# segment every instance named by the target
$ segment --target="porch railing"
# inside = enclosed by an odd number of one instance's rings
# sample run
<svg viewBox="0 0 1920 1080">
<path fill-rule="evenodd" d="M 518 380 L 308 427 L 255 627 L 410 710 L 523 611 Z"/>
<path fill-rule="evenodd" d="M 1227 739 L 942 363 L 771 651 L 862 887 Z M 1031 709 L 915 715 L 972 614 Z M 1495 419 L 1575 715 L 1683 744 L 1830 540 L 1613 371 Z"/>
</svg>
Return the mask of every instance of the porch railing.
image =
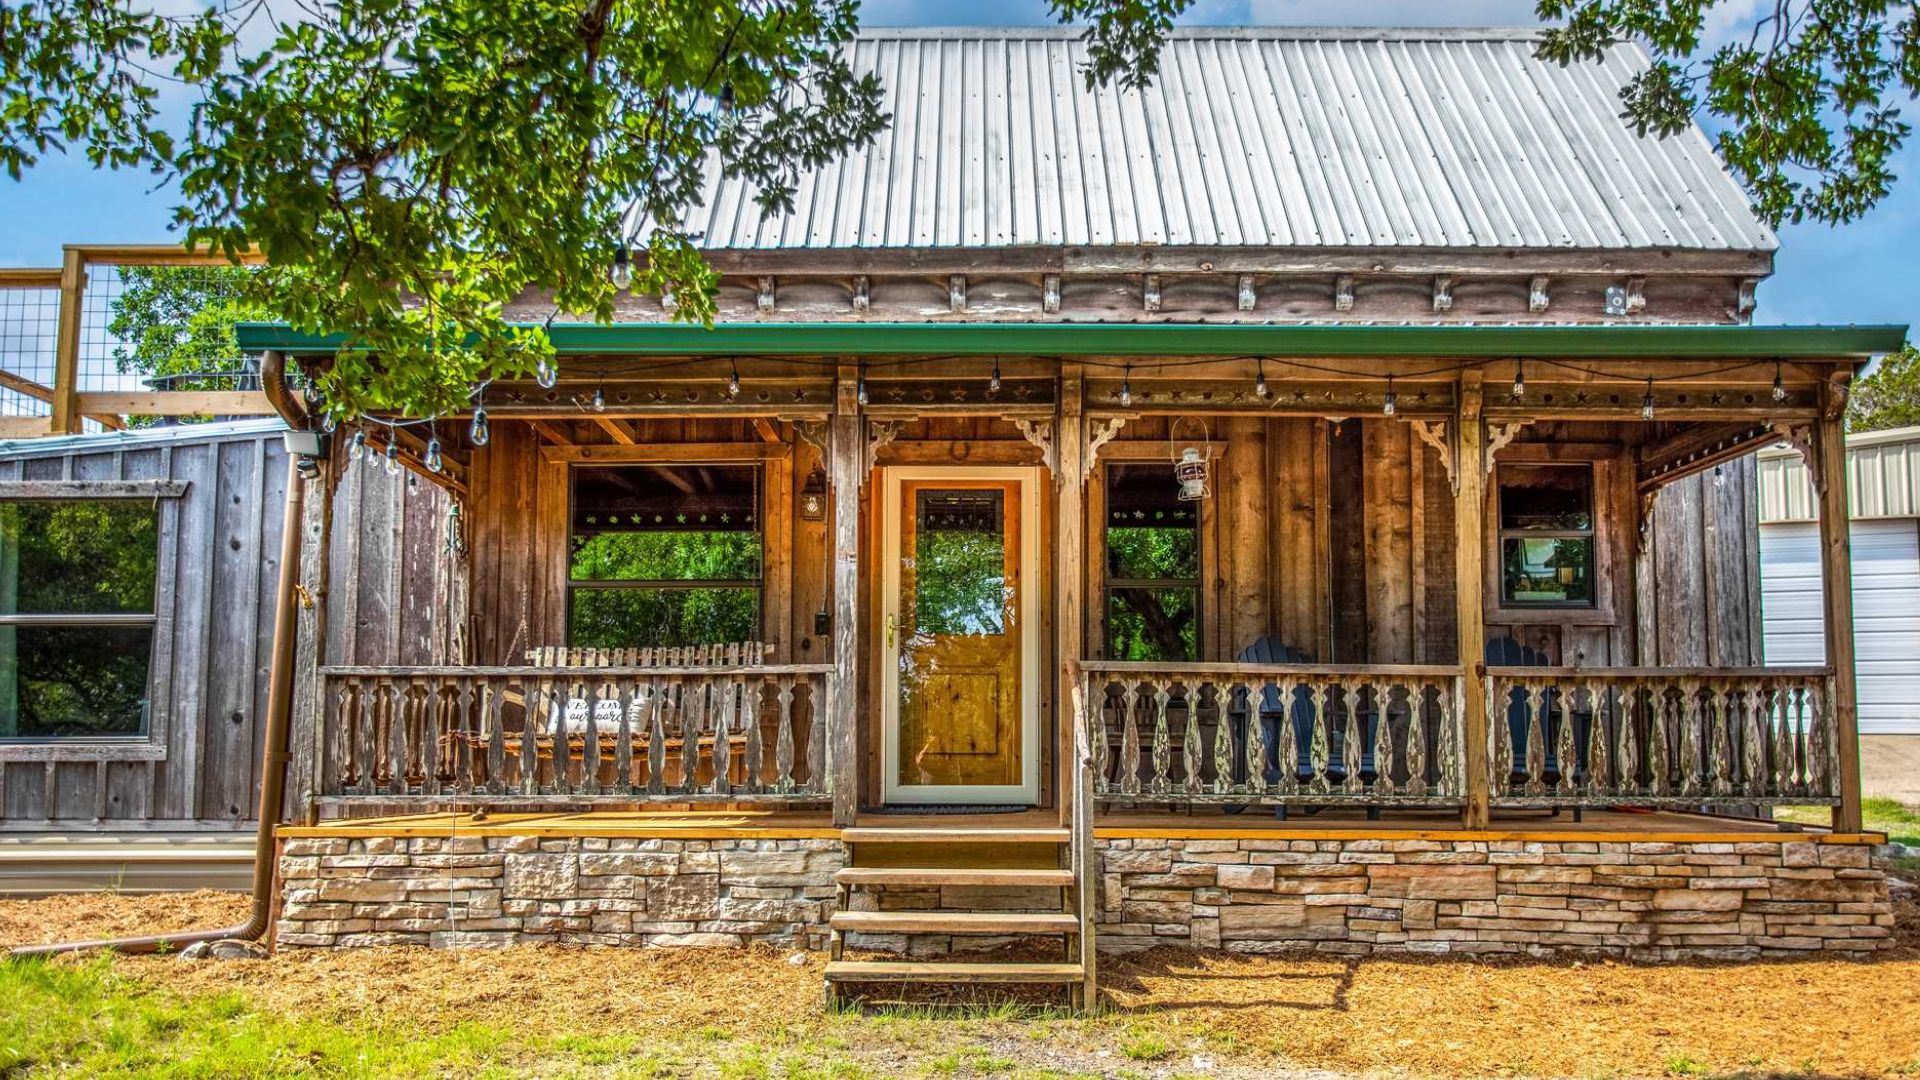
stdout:
<svg viewBox="0 0 1920 1080">
<path fill-rule="evenodd" d="M 569 802 L 817 802 L 830 796 L 826 752 L 825 665 L 770 665 L 734 668 L 324 667 L 324 699 L 317 793 L 324 797 L 407 798 L 473 796 L 504 801 L 563 798 Z"/>
<path fill-rule="evenodd" d="M 1459 668 L 1447 666 L 1358 666 L 1082 661 L 1086 693 L 1081 721 L 1090 741 L 1094 796 L 1105 801 L 1152 803 L 1197 802 L 1285 805 L 1456 805 L 1463 799 L 1461 703 L 1465 685 Z"/>
<path fill-rule="evenodd" d="M 1496 667 L 1488 669 L 1490 790 L 1496 806 L 1698 805 L 1717 802 L 1749 804 L 1838 804 L 1837 735 L 1832 712 L 1832 670 L 1826 667 L 1713 669 Z"/>
</svg>

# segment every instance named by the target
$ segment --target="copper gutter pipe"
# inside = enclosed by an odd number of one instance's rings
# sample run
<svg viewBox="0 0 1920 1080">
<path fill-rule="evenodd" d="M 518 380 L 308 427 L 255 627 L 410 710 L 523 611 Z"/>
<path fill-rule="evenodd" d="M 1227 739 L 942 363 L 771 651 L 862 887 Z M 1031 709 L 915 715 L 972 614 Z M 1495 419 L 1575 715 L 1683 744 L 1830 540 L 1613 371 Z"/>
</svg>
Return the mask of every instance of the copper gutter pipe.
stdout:
<svg viewBox="0 0 1920 1080">
<path fill-rule="evenodd" d="M 259 940 L 269 929 L 276 867 L 276 834 L 286 788 L 295 644 L 295 594 L 300 574 L 301 525 L 306 484 L 298 472 L 298 459 L 289 454 L 287 489 L 269 681 L 267 727 L 263 756 L 251 908 L 246 922 L 222 929 L 18 947 L 9 952 L 14 957 L 40 957 L 84 951 L 105 950 L 131 954 L 148 954 L 213 940 Z M 263 355 L 263 386 L 269 400 L 292 430 L 307 430 L 308 417 L 304 407 L 287 392 L 284 357 L 274 350 Z"/>
</svg>

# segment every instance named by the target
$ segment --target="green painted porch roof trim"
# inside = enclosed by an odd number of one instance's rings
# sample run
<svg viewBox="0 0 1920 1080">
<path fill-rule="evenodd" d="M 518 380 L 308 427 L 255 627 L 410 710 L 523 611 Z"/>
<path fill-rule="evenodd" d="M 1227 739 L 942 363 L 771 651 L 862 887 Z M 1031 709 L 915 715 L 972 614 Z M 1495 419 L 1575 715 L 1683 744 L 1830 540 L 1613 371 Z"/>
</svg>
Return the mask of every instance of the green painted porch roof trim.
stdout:
<svg viewBox="0 0 1920 1080">
<path fill-rule="evenodd" d="M 555 323 L 547 329 L 559 355 L 638 356 L 902 356 L 1009 355 L 1133 357 L 1203 356 L 1497 358 L 1527 356 L 1597 359 L 1734 357 L 1860 359 L 1902 348 L 1908 326 L 1584 325 L 1575 326 L 1399 325 L 1277 325 L 1138 323 L 755 323 L 719 323 L 712 327 L 672 323 L 623 324 Z M 277 350 L 291 355 L 335 353 L 345 338 L 296 333 L 282 323 L 239 323 L 235 330 L 242 351 Z"/>
</svg>

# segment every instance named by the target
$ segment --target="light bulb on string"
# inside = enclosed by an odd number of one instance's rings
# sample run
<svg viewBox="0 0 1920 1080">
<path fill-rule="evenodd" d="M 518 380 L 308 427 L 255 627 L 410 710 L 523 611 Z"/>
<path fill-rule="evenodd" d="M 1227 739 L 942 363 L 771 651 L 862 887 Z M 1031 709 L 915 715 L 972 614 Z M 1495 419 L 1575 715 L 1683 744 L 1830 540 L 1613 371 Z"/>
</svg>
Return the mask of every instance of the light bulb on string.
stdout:
<svg viewBox="0 0 1920 1080">
<path fill-rule="evenodd" d="M 596 385 L 591 398 L 591 408 L 596 412 L 603 412 L 606 408 L 606 399 L 603 385 Z"/>
<path fill-rule="evenodd" d="M 1516 401 L 1524 398 L 1526 389 L 1524 375 L 1524 362 L 1516 362 L 1516 367 L 1511 396 Z"/>
<path fill-rule="evenodd" d="M 856 393 L 857 403 L 863 407 L 868 405 L 870 398 L 868 386 L 863 369 L 857 380 Z"/>
<path fill-rule="evenodd" d="M 1788 397 L 1783 382 L 1781 363 L 1776 362 L 1776 373 L 1773 380 L 1771 390 L 1772 399 L 1776 402 L 1782 402 Z"/>
<path fill-rule="evenodd" d="M 1125 407 L 1131 407 L 1133 400 L 1133 396 L 1130 381 L 1130 364 L 1125 369 L 1119 393 L 1120 404 Z"/>
<path fill-rule="evenodd" d="M 359 462 L 366 451 L 367 440 L 364 429 L 356 431 L 350 442 L 348 456 L 350 462 Z"/>
<path fill-rule="evenodd" d="M 730 361 L 730 373 L 727 385 L 727 393 L 729 397 L 736 397 L 740 392 L 741 386 L 739 374 L 737 368 L 737 363 Z"/>
<path fill-rule="evenodd" d="M 624 291 L 630 287 L 632 277 L 629 251 L 624 243 L 614 250 L 610 280 L 616 289 Z"/>
<path fill-rule="evenodd" d="M 490 437 L 490 432 L 487 414 L 484 406 L 476 406 L 472 416 L 470 427 L 470 440 L 475 447 L 488 445 Z"/>
<path fill-rule="evenodd" d="M 430 437 L 426 445 L 424 460 L 425 467 L 430 471 L 437 474 L 443 471 L 444 462 L 441 447 L 436 434 Z"/>
<path fill-rule="evenodd" d="M 1264 374 L 1264 364 L 1262 360 L 1257 367 L 1254 389 L 1256 396 L 1265 400 L 1270 394 L 1270 389 Z"/>
<path fill-rule="evenodd" d="M 999 361 L 996 359 L 993 366 L 989 381 L 988 387 L 990 392 L 997 392 L 1001 389 L 1002 383 L 1001 369 Z"/>
<path fill-rule="evenodd" d="M 389 440 L 384 455 L 383 468 L 387 475 L 392 476 L 398 475 L 400 468 L 398 457 L 397 436 L 390 432 Z"/>
<path fill-rule="evenodd" d="M 322 414 L 321 429 L 324 433 L 331 434 L 335 431 L 338 425 L 338 419 L 332 412 Z"/>
<path fill-rule="evenodd" d="M 1646 390 L 1643 398 L 1641 410 L 1641 418 L 1646 421 L 1651 421 L 1655 419 L 1655 402 L 1653 390 L 1653 380 L 1649 378 L 1646 385 Z"/>
<path fill-rule="evenodd" d="M 1387 378 L 1387 389 L 1384 395 L 1382 409 L 1383 415 L 1395 416 L 1397 407 L 1397 395 L 1394 390 L 1393 378 L 1390 374 Z"/>
<path fill-rule="evenodd" d="M 535 372 L 535 381 L 542 389 L 552 389 L 557 383 L 557 368 L 551 361 L 543 359 L 538 362 Z"/>
</svg>

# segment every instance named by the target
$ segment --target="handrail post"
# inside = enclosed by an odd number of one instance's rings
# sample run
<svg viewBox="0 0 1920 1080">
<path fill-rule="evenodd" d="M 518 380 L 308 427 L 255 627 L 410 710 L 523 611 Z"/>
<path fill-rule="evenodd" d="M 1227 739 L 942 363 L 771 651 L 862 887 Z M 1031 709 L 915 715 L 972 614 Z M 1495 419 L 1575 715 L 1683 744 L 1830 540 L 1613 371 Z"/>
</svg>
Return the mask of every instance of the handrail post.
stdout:
<svg viewBox="0 0 1920 1080">
<path fill-rule="evenodd" d="M 1080 688 L 1081 679 L 1077 665 L 1085 640 L 1084 571 L 1083 567 L 1086 464 L 1086 418 L 1082 409 L 1083 381 L 1078 365 L 1067 365 L 1060 378 L 1060 414 L 1055 440 L 1055 472 L 1057 536 L 1055 547 L 1055 639 L 1057 679 L 1053 696 L 1060 725 L 1054 743 L 1058 760 L 1055 787 L 1061 825 L 1069 824 L 1076 787 L 1073 782 L 1076 735 L 1064 729 L 1070 719 L 1077 723 L 1079 715 L 1069 712 L 1069 705 Z"/>
<path fill-rule="evenodd" d="M 1833 700 L 1830 719 L 1837 748 L 1837 780 L 1841 802 L 1833 814 L 1832 826 L 1835 832 L 1859 832 L 1863 826 L 1859 749 L 1851 563 L 1849 491 L 1844 416 L 1847 396 L 1845 385 L 1829 382 L 1822 385 L 1821 414 L 1815 429 L 1814 449 L 1820 482 L 1816 484 L 1823 584 L 1825 649 L 1827 663 L 1832 669 Z"/>
<path fill-rule="evenodd" d="M 54 434 L 74 434 L 82 430 L 79 402 L 78 375 L 82 312 L 87 281 L 85 255 L 81 249 L 70 245 L 64 250 L 60 284 L 60 301 L 56 329 L 55 361 L 52 386 L 50 430 Z"/>
<path fill-rule="evenodd" d="M 1095 882 L 1099 875 L 1099 857 L 1095 845 L 1093 823 L 1095 807 L 1093 792 L 1093 717 L 1089 708 L 1086 679 L 1076 659 L 1070 658 L 1061 666 L 1068 688 L 1066 716 L 1072 727 L 1070 774 L 1073 780 L 1070 804 L 1071 820 L 1071 853 L 1075 882 L 1075 913 L 1078 925 L 1078 957 L 1081 967 L 1082 982 L 1079 998 L 1083 1011 L 1093 1012 L 1097 1004 L 1097 956 L 1095 934 Z"/>
<path fill-rule="evenodd" d="M 1463 826 L 1483 829 L 1490 823 L 1490 779 L 1488 767 L 1488 703 L 1484 682 L 1485 625 L 1484 616 L 1484 518 L 1486 468 L 1480 370 L 1476 368 L 1461 371 L 1457 420 L 1455 528 L 1458 661 L 1465 690 L 1461 704 L 1461 740 L 1458 767 L 1462 770 Z"/>
</svg>

